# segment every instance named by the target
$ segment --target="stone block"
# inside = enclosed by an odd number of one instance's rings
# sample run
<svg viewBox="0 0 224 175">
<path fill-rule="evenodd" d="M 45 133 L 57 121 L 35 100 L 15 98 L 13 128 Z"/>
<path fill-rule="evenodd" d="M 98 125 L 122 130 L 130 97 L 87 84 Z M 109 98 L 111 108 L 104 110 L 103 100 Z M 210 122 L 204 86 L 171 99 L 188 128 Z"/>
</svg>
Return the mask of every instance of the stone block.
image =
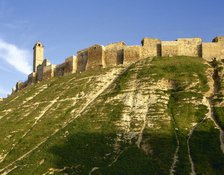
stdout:
<svg viewBox="0 0 224 175">
<path fill-rule="evenodd" d="M 82 72 L 86 70 L 86 67 L 88 59 L 88 49 L 83 49 L 85 50 L 78 51 L 77 54 L 77 72 Z"/>
<path fill-rule="evenodd" d="M 38 74 L 36 72 L 32 72 L 32 73 L 28 75 L 28 84 L 32 84 L 36 83 L 37 78 L 36 74 Z"/>
<path fill-rule="evenodd" d="M 178 54 L 178 42 L 176 41 L 162 41 L 161 46 L 161 56 L 170 56 L 168 57 L 173 56 L 177 56 Z"/>
<path fill-rule="evenodd" d="M 113 66 L 121 64 L 123 64 L 124 56 L 124 49 L 126 46 L 125 42 L 121 41 L 122 42 L 113 43 L 106 46 L 105 47 L 105 54 L 103 63 L 103 67 Z"/>
<path fill-rule="evenodd" d="M 64 75 L 67 75 L 72 74 L 77 72 L 77 63 L 78 61 L 76 56 L 70 56 L 72 57 L 68 57 L 65 61 L 65 66 Z"/>
<path fill-rule="evenodd" d="M 181 56 L 186 56 L 201 57 L 202 55 L 202 39 L 200 38 L 179 38 L 178 40 L 177 38 L 178 46 L 178 55 Z"/>
<path fill-rule="evenodd" d="M 47 80 L 53 77 L 54 77 L 54 75 L 55 65 L 51 65 L 53 64 L 46 66 L 43 67 L 43 80 Z"/>
<path fill-rule="evenodd" d="M 36 78 L 37 76 L 37 81 L 41 81 L 43 78 L 43 65 L 38 65 L 37 68 L 37 73 Z"/>
<path fill-rule="evenodd" d="M 98 44 L 94 45 L 88 48 L 88 58 L 86 68 L 86 70 L 97 68 L 102 68 L 103 66 L 104 51 L 104 47 L 100 45 L 96 45 Z"/>
<path fill-rule="evenodd" d="M 218 36 L 214 38 L 213 41 L 214 42 L 220 42 L 224 43 L 224 36 Z"/>
<path fill-rule="evenodd" d="M 142 58 L 153 57 L 157 56 L 161 56 L 161 40 L 154 38 L 143 38 L 142 42 L 141 40 L 142 46 Z"/>
<path fill-rule="evenodd" d="M 141 55 L 142 51 L 142 47 L 140 46 L 126 46 L 124 49 L 124 61 L 125 65 L 127 63 L 133 63 L 141 59 L 142 57 L 142 53 Z"/>
<path fill-rule="evenodd" d="M 64 76 L 65 64 L 66 63 L 61 63 L 63 64 L 56 65 L 55 69 L 54 74 L 55 77 L 60 76 Z"/>
<path fill-rule="evenodd" d="M 211 61 L 211 59 L 215 57 L 217 60 L 221 60 L 224 59 L 224 43 L 214 42 L 209 42 L 207 43 L 202 43 L 202 56 L 205 60 L 210 61 Z"/>
</svg>

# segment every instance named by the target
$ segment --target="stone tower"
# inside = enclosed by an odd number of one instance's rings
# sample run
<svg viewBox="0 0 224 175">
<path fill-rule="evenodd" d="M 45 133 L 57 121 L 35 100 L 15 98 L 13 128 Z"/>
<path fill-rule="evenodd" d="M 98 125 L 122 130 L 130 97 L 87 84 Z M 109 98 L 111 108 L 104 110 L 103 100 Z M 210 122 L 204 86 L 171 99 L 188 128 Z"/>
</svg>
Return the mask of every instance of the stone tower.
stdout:
<svg viewBox="0 0 224 175">
<path fill-rule="evenodd" d="M 36 72 L 37 70 L 38 65 L 41 65 L 44 59 L 44 48 L 42 44 L 43 43 L 38 42 L 34 45 L 33 50 L 33 72 Z"/>
</svg>

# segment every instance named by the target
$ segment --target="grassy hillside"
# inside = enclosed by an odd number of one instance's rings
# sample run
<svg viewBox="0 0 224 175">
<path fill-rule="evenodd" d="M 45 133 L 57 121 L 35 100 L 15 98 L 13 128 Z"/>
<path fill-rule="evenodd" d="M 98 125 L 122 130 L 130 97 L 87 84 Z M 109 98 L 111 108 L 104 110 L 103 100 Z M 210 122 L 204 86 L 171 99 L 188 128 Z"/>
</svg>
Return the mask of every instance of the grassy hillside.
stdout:
<svg viewBox="0 0 224 175">
<path fill-rule="evenodd" d="M 218 65 L 218 77 L 214 78 L 214 73 L 217 68 L 205 63 L 201 58 L 181 57 L 168 58 L 162 57 L 152 59 L 146 59 L 129 66 L 123 66 L 91 71 L 64 77 L 57 78 L 31 86 L 15 94 L 0 104 L 0 162 L 0 174 L 19 174 L 23 175 L 38 174 L 84 174 L 125 174 L 145 174 L 155 175 L 162 174 L 179 174 L 183 175 L 196 174 L 224 174 L 224 156 L 221 143 L 224 125 L 223 90 L 223 83 L 222 64 Z M 219 80 L 220 87 L 216 93 L 213 80 Z"/>
</svg>

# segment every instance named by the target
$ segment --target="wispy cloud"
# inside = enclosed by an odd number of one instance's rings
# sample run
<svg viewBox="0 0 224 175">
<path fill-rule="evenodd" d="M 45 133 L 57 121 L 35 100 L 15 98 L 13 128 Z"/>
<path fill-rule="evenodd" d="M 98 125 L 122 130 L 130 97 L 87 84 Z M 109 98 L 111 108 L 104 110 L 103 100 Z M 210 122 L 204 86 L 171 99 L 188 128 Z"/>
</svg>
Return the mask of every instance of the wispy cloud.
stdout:
<svg viewBox="0 0 224 175">
<path fill-rule="evenodd" d="M 31 58 L 31 54 L 29 51 L 22 49 L 21 50 L 18 46 L 5 42 L 4 40 L 0 39 L 0 59 L 5 61 L 15 68 L 17 70 L 25 74 L 29 74 L 32 71 L 31 66 L 29 63 L 29 59 Z"/>
</svg>

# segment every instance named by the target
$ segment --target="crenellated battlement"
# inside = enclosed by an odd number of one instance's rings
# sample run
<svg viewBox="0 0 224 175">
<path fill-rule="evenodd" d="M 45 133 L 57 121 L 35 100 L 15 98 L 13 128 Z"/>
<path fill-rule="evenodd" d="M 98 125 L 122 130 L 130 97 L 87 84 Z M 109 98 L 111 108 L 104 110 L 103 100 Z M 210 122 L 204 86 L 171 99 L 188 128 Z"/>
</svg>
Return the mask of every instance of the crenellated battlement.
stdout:
<svg viewBox="0 0 224 175">
<path fill-rule="evenodd" d="M 141 45 L 132 46 L 128 46 L 123 41 L 114 43 L 104 46 L 97 44 L 85 49 L 81 50 L 77 52 L 76 56 L 71 56 L 65 59 L 64 63 L 57 65 L 52 65 L 48 59 L 44 59 L 44 47 L 42 43 L 38 42 L 34 45 L 33 50 L 33 72 L 28 76 L 28 80 L 25 82 L 18 82 L 16 85 L 16 91 L 20 90 L 28 85 L 36 83 L 43 80 L 47 80 L 53 77 L 64 76 L 75 73 L 79 73 L 87 70 L 94 69 L 104 68 L 121 64 L 128 64 L 133 63 L 141 59 L 149 57 L 162 56 L 186 56 L 201 57 L 209 62 L 214 57 L 218 60 L 224 59 L 224 36 L 218 36 L 213 39 L 212 42 L 202 42 L 202 38 L 179 38 L 174 41 L 162 41 L 158 39 L 154 38 L 145 38 L 141 41 Z"/>
</svg>

